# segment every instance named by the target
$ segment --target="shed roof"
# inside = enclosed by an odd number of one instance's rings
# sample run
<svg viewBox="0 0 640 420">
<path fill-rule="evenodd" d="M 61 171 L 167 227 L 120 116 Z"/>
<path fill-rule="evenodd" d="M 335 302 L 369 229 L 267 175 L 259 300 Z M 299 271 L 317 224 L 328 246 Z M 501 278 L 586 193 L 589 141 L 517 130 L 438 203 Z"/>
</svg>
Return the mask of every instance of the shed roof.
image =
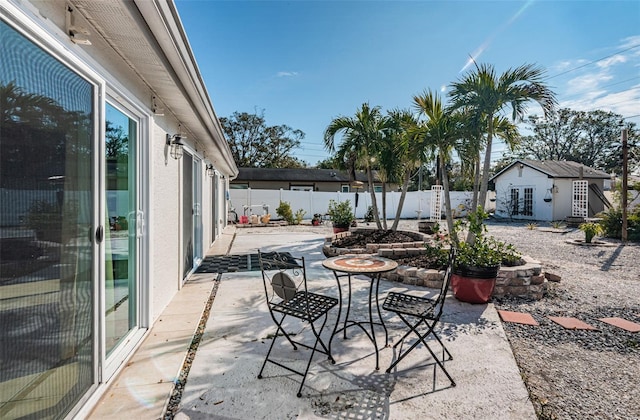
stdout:
<svg viewBox="0 0 640 420">
<path fill-rule="evenodd" d="M 333 169 L 299 168 L 255 168 L 241 167 L 235 181 L 273 181 L 296 182 L 334 182 L 349 183 L 351 180 L 347 172 Z M 366 174 L 362 172 L 356 172 L 356 180 L 367 183 L 367 179 Z M 374 180 L 379 181 L 377 177 L 374 171 Z"/>
<path fill-rule="evenodd" d="M 517 164 L 522 164 L 545 174 L 551 178 L 569 178 L 608 179 L 612 176 L 603 171 L 592 168 L 577 162 L 571 161 L 534 160 L 522 159 L 517 159 L 510 164 L 495 175 L 490 180 L 494 180 Z"/>
</svg>

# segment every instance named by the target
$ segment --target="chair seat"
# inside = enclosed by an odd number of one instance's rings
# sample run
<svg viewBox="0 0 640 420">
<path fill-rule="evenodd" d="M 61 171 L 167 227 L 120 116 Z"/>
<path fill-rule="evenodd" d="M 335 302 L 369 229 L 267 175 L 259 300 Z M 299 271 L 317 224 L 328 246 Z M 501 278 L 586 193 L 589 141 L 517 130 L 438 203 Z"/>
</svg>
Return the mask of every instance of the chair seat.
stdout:
<svg viewBox="0 0 640 420">
<path fill-rule="evenodd" d="M 402 293 L 390 292 L 387 296 L 382 307 L 386 310 L 411 316 L 430 319 L 434 316 L 435 301 L 431 299 L 422 297 L 418 297 Z"/>
<path fill-rule="evenodd" d="M 335 298 L 308 292 L 297 292 L 290 300 L 281 302 L 272 306 L 272 310 L 312 322 L 324 315 L 333 307 L 338 304 L 338 299 Z M 307 313 L 307 303 L 309 312 Z"/>
</svg>

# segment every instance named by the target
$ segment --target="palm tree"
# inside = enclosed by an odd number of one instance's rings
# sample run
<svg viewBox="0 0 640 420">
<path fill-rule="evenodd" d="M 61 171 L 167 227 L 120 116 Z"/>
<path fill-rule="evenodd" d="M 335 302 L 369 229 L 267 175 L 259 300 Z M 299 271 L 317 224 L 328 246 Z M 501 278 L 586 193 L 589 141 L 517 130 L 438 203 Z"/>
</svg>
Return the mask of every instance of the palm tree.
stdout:
<svg viewBox="0 0 640 420">
<path fill-rule="evenodd" d="M 387 127 L 387 119 L 381 115 L 380 107 L 371 107 L 365 102 L 353 117 L 340 116 L 331 121 L 324 134 L 324 140 L 325 148 L 331 152 L 336 151 L 334 139 L 336 134 L 343 133 L 343 141 L 338 149 L 337 154 L 341 156 L 350 157 L 353 164 L 352 171 L 357 166 L 364 168 L 367 175 L 373 210 L 377 228 L 382 230 L 374 188 L 371 157 L 374 157 Z"/>
<path fill-rule="evenodd" d="M 479 114 L 486 125 L 486 143 L 479 197 L 479 203 L 484 209 L 486 200 L 491 159 L 492 143 L 493 139 L 496 134 L 495 117 L 510 106 L 512 110 L 512 120 L 518 122 L 524 117 L 528 101 L 535 101 L 541 106 L 546 116 L 553 112 L 556 102 L 555 95 L 543 82 L 544 71 L 540 68 L 530 64 L 526 64 L 514 69 L 509 69 L 498 77 L 492 65 L 482 64 L 476 66 L 475 70 L 468 73 L 452 85 L 449 95 L 453 103 L 451 108 L 473 110 Z"/>
<path fill-rule="evenodd" d="M 445 108 L 438 94 L 429 90 L 420 95 L 414 96 L 413 100 L 414 106 L 426 120 L 419 124 L 413 133 L 419 141 L 423 150 L 431 149 L 437 154 L 444 191 L 448 233 L 452 233 L 454 229 L 449 188 L 449 181 L 447 165 L 451 158 L 451 154 L 462 134 L 462 121 L 461 114 Z"/>
<path fill-rule="evenodd" d="M 400 183 L 402 167 L 398 157 L 402 152 L 403 144 L 399 142 L 395 131 L 391 127 L 387 126 L 383 136 L 380 141 L 376 146 L 375 155 L 373 158 L 375 166 L 377 170 L 378 176 L 382 183 L 382 190 L 381 194 L 382 200 L 382 228 L 387 231 L 387 184 L 391 182 L 396 183 Z M 386 121 L 390 124 L 390 119 Z"/>
<path fill-rule="evenodd" d="M 411 176 L 416 169 L 425 161 L 425 153 L 421 144 L 416 137 L 411 135 L 412 129 L 414 133 L 418 123 L 418 119 L 408 110 L 393 110 L 388 113 L 390 121 L 389 135 L 397 145 L 392 160 L 400 166 L 401 193 L 394 221 L 391 230 L 396 232 L 400 218 Z"/>
</svg>

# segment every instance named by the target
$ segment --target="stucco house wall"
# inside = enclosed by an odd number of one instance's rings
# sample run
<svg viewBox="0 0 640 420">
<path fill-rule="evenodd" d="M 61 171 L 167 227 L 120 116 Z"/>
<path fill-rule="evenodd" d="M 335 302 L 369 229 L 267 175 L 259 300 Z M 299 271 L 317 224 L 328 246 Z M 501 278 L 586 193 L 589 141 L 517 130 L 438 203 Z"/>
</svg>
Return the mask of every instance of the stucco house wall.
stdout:
<svg viewBox="0 0 640 420">
<path fill-rule="evenodd" d="M 72 354 L 49 371 L 44 365 L 33 372 L 11 372 L 9 380 L 4 374 L 9 363 L 0 368 L 0 390 L 12 389 L 11 393 L 0 393 L 9 400 L 0 403 L 17 408 L 15 412 L 4 411 L 8 417 L 59 418 L 75 415 L 82 418 L 133 353 L 167 305 L 189 277 L 184 272 L 195 268 L 185 262 L 185 239 L 194 233 L 185 231 L 183 221 L 191 217 L 192 207 L 201 217 L 201 239 L 194 238 L 203 256 L 227 223 L 228 183 L 238 171 L 203 83 L 172 0 L 117 0 L 102 2 L 90 0 L 48 1 L 2 0 L 0 6 L 3 33 L 29 44 L 41 59 L 46 58 L 91 88 L 83 90 L 93 107 L 86 117 L 94 127 L 85 134 L 90 144 L 92 190 L 83 199 L 90 203 L 86 222 L 89 235 L 83 235 L 84 254 L 64 261 L 90 260 L 91 270 L 84 269 L 92 290 L 77 299 L 88 299 L 83 306 L 95 317 L 95 322 L 89 322 L 88 346 L 96 350 L 77 363 L 91 364 L 90 372 L 85 376 L 71 365 Z M 124 258 L 137 259 L 135 282 L 125 270 L 126 281 L 135 285 L 135 293 L 126 292 L 131 301 L 136 325 L 120 337 L 114 336 L 115 351 L 105 350 L 105 314 L 117 306 L 105 308 L 106 271 L 116 271 L 104 255 L 110 252 L 98 232 L 104 227 L 108 239 L 110 226 L 103 221 L 110 215 L 105 203 L 108 194 L 119 195 L 120 191 L 106 191 L 105 126 L 108 106 L 116 107 L 136 125 L 135 149 L 135 189 L 136 212 L 143 222 L 135 224 L 139 230 L 124 235 L 124 242 L 137 240 L 135 250 Z M 45 283 L 58 284 L 62 275 L 53 270 L 50 278 L 34 278 L 29 285 L 35 300 L 41 292 L 53 308 L 59 308 L 62 290 L 39 290 Z M 25 53 L 26 71 L 40 83 L 56 86 L 58 74 L 43 69 Z M 26 231 L 14 207 L 2 206 L 2 229 Z M 185 158 L 188 154 L 195 161 L 193 176 L 200 199 L 187 203 L 193 189 L 184 183 Z M 177 160 L 168 155 L 167 136 L 184 133 L 184 157 Z M 19 326 L 22 317 L 28 325 L 30 308 L 16 305 L 14 322 Z M 2 188 L 2 202 L 15 201 L 14 196 L 25 193 L 16 188 Z M 77 405 L 71 410 L 55 411 L 56 400 L 66 399 Z M 53 390 L 47 377 L 63 371 L 64 381 Z M 54 195 L 33 189 L 28 199 L 34 200 Z M 70 8 L 74 28 L 83 28 L 76 38 L 69 36 Z M 25 64 L 21 61 L 0 68 L 8 76 L 16 66 Z M 11 347 L 14 340 L 5 347 L 9 354 L 19 354 L 21 349 Z M 81 396 L 65 397 L 65 392 L 80 392 Z M 50 313 L 50 319 L 63 318 L 57 313 Z M 214 177 L 205 170 L 210 164 Z M 12 81 L 0 79 L 4 85 Z M 50 356 L 34 354 L 34 358 Z"/>
<path fill-rule="evenodd" d="M 590 186 L 588 194 L 588 208 L 589 218 L 594 216 L 605 209 L 605 205 L 593 189 L 604 192 L 604 182 L 610 178 L 608 174 L 574 162 L 553 161 L 516 160 L 491 178 L 495 182 L 496 205 L 495 216 L 523 220 L 557 221 L 566 219 L 572 215 L 573 189 L 573 180 L 587 180 Z M 532 214 L 510 214 L 509 207 L 512 201 L 511 190 L 518 189 L 522 200 L 524 191 L 529 188 L 533 190 L 532 203 Z"/>
</svg>

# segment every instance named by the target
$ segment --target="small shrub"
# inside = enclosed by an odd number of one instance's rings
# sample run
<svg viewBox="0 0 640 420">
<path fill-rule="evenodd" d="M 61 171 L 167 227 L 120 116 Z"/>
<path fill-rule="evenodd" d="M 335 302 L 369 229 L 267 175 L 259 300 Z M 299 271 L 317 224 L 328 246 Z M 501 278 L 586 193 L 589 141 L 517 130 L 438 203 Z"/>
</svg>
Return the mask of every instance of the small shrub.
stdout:
<svg viewBox="0 0 640 420">
<path fill-rule="evenodd" d="M 365 223 L 370 223 L 374 221 L 374 210 L 373 206 L 369 206 L 366 213 L 365 214 L 363 219 Z"/>
<path fill-rule="evenodd" d="M 338 202 L 334 200 L 330 200 L 328 210 L 327 212 L 330 216 L 334 226 L 344 227 L 348 227 L 355 219 L 353 212 L 351 208 L 350 199 L 342 202 Z"/>
<path fill-rule="evenodd" d="M 551 221 L 551 226 L 555 229 L 562 229 L 566 226 L 561 222 L 559 221 L 553 221 L 552 223 Z"/>
<path fill-rule="evenodd" d="M 604 230 L 600 223 L 594 222 L 587 222 L 579 225 L 579 229 L 585 233 L 585 243 L 591 243 L 594 236 L 603 234 Z"/>
<path fill-rule="evenodd" d="M 528 223 L 526 226 L 528 230 L 534 230 L 538 227 L 537 223 Z"/>
<path fill-rule="evenodd" d="M 276 213 L 284 220 L 289 224 L 293 224 L 294 222 L 294 218 L 290 203 L 284 201 L 280 201 L 279 205 L 276 209 Z"/>
<path fill-rule="evenodd" d="M 306 211 L 302 209 L 298 209 L 295 214 L 294 217 L 294 221 L 293 219 L 294 224 L 299 225 L 302 221 L 306 212 Z"/>
</svg>

